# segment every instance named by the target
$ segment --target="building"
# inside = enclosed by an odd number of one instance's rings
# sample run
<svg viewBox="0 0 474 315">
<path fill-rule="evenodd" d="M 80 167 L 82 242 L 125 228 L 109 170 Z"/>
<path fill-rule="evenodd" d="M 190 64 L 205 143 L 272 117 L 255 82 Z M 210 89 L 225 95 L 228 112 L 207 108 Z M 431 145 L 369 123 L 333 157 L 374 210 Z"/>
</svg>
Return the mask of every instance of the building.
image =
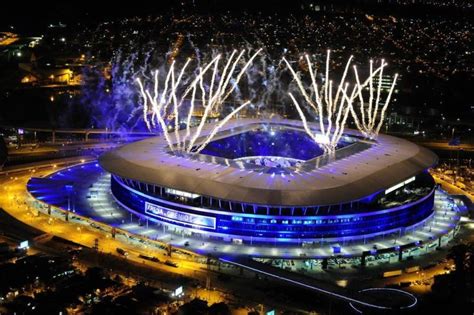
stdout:
<svg viewBox="0 0 474 315">
<path fill-rule="evenodd" d="M 82 74 L 82 69 L 83 65 L 81 63 L 80 58 L 57 58 L 53 60 L 43 60 L 46 59 L 41 57 L 39 61 L 34 54 L 32 54 L 29 63 L 19 63 L 19 67 L 23 74 L 20 82 L 25 85 L 41 86 L 45 87 L 52 86 L 78 86 L 81 84 Z"/>
<path fill-rule="evenodd" d="M 414 229 L 434 215 L 433 205 L 435 184 L 427 169 L 437 162 L 437 157 L 431 152 L 405 140 L 384 135 L 373 141 L 364 140 L 357 131 L 347 130 L 335 154 L 326 154 L 304 133 L 300 122 L 287 120 L 268 120 L 240 119 L 227 124 L 199 154 L 172 153 L 163 137 L 156 137 L 130 144 L 104 154 L 100 159 L 101 166 L 112 174 L 111 190 L 117 202 L 135 214 L 165 224 L 170 228 L 188 234 L 238 243 L 255 242 L 270 243 L 335 242 L 363 239 L 396 233 L 404 233 Z M 201 135 L 200 142 L 213 129 L 214 124 L 209 124 Z"/>
</svg>

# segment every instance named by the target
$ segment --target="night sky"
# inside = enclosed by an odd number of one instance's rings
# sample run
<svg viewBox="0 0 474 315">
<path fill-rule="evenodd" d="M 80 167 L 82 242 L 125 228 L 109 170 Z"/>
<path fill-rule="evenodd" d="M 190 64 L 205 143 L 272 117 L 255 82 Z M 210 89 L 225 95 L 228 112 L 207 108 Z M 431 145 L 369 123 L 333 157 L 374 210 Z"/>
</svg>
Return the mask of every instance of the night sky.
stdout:
<svg viewBox="0 0 474 315">
<path fill-rule="evenodd" d="M 360 9 L 376 12 L 407 14 L 438 14 L 449 15 L 466 14 L 466 12 L 461 13 L 456 10 L 450 10 L 445 8 L 441 10 L 421 4 L 424 0 L 419 0 L 407 10 L 406 6 L 400 7 L 392 0 L 273 0 L 269 1 L 241 0 L 236 1 L 214 0 L 183 0 L 179 1 L 167 0 L 161 0 L 150 2 L 121 3 L 117 1 L 107 3 L 85 0 L 83 1 L 40 1 L 30 2 L 16 1 L 2 2 L 0 9 L 0 30 L 8 30 L 9 26 L 14 26 L 16 32 L 35 33 L 40 32 L 51 23 L 86 23 L 133 16 L 158 15 L 167 12 L 183 12 L 190 13 L 197 12 L 201 14 L 218 14 L 229 11 L 238 14 L 245 12 L 257 12 L 270 13 L 275 12 L 291 14 L 298 14 L 301 10 L 302 4 L 312 3 L 334 7 L 342 7 L 348 11 Z"/>
</svg>

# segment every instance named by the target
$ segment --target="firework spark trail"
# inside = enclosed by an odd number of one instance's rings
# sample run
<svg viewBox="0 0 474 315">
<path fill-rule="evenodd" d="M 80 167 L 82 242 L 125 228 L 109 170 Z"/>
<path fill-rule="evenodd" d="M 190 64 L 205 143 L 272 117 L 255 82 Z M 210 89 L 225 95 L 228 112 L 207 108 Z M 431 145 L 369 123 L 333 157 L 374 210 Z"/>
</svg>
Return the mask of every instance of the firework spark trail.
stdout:
<svg viewBox="0 0 474 315">
<path fill-rule="evenodd" d="M 151 130 L 151 126 L 149 121 L 148 118 L 148 110 L 149 112 L 148 105 L 148 101 L 147 103 L 148 98 L 143 85 L 140 79 L 137 78 L 137 82 L 140 88 L 140 90 L 143 100 L 143 109 L 144 113 L 147 113 L 144 116 L 144 121 L 148 129 Z"/>
<path fill-rule="evenodd" d="M 323 113 L 323 105 L 322 105 L 318 90 L 318 86 L 316 82 L 316 76 L 317 74 L 315 69 L 313 73 L 313 67 L 308 55 L 306 55 L 306 60 L 308 65 L 311 78 L 311 80 L 313 88 L 313 93 L 315 97 L 317 104 L 317 109 L 314 105 L 313 107 L 317 113 Z M 324 123 L 322 119 L 320 119 L 320 130 L 324 135 L 325 131 L 325 128 Z M 301 91 L 302 86 L 301 82 L 299 85 Z M 312 99 L 310 97 L 306 97 L 307 101 L 308 100 Z M 291 71 L 294 76 L 294 72 L 292 68 Z"/>
<path fill-rule="evenodd" d="M 158 112 L 157 103 L 158 94 L 159 80 L 159 70 L 156 70 L 154 73 L 154 95 L 152 105 L 153 106 L 152 110 L 152 114 L 151 121 L 154 128 L 156 127 L 155 121 L 156 117 L 156 113 Z M 148 116 L 146 111 L 144 111 L 145 115 L 144 114 L 144 119 L 147 119 L 147 115 Z M 150 129 L 149 126 L 148 129 Z"/>
<path fill-rule="evenodd" d="M 151 119 L 152 127 L 156 127 L 157 122 L 158 123 L 164 134 L 166 140 L 171 150 L 174 151 L 174 147 L 168 133 L 168 126 L 164 118 L 167 114 L 167 109 L 171 101 L 174 101 L 173 109 L 179 109 L 185 98 L 199 80 L 202 81 L 202 77 L 196 77 L 191 85 L 185 90 L 179 103 L 176 97 L 176 90 L 181 82 L 182 75 L 190 60 L 188 60 L 182 70 L 177 82 L 174 82 L 174 68 L 175 63 L 173 61 L 166 76 L 163 90 L 160 97 L 159 86 L 159 72 L 157 69 L 154 74 L 154 95 L 152 97 L 148 90 L 144 90 L 142 82 L 138 77 L 136 80 L 140 87 L 141 94 L 144 99 L 144 105 L 149 101 L 152 105 L 152 112 Z M 148 106 L 143 106 L 143 117 L 145 121 L 148 121 L 148 116 L 150 111 Z M 202 75 L 213 65 L 216 60 L 215 58 L 208 64 L 204 70 L 201 69 Z M 172 89 L 169 89 L 171 79 L 173 82 L 171 83 Z M 174 111 L 175 117 L 178 117 L 175 112 Z M 195 103 L 193 99 L 191 103 Z"/>
<path fill-rule="evenodd" d="M 355 122 L 357 127 L 365 137 L 372 139 L 376 139 L 379 133 L 385 118 L 385 114 L 389 104 L 398 78 L 398 74 L 394 75 L 389 92 L 385 100 L 384 104 L 380 109 L 380 99 L 381 95 L 383 70 L 387 65 L 383 59 L 381 61 L 381 65 L 374 72 L 372 65 L 373 62 L 371 61 L 370 75 L 368 83 L 369 87 L 369 98 L 367 106 L 362 92 L 366 85 L 365 84 L 360 84 L 357 68 L 354 67 L 354 72 L 358 89 L 359 110 L 357 114 L 355 109 L 351 107 L 351 114 Z M 376 95 L 374 104 L 374 84 L 373 79 L 378 73 L 378 79 L 375 93 Z M 362 117 L 358 118 L 358 113 Z"/>
<path fill-rule="evenodd" d="M 352 107 L 352 98 L 348 102 L 348 106 L 344 109 L 344 99 L 338 109 L 336 120 L 336 125 L 331 142 L 337 144 L 337 143 L 342 135 L 342 131 L 343 131 L 346 119 L 347 119 L 348 109 Z M 353 58 L 352 54 L 347 62 L 342 76 L 339 83 L 334 101 L 332 101 L 332 88 L 331 90 L 329 98 L 331 105 L 331 109 L 330 113 L 336 112 L 336 107 L 339 102 L 340 93 L 342 92 L 346 96 L 347 88 L 349 87 L 348 83 L 344 84 L 349 69 Z M 330 114 L 329 121 L 332 121 Z M 330 51 L 328 51 L 328 60 L 329 56 Z M 342 117 L 342 123 L 340 121 Z M 327 136 L 330 137 L 329 133 Z M 344 85 L 344 90 L 342 89 Z M 342 112 L 344 114 L 341 116 Z"/>
<path fill-rule="evenodd" d="M 245 52 L 243 49 L 239 54 L 234 50 L 226 62 L 222 71 L 219 70 L 221 55 L 218 55 L 203 68 L 199 67 L 193 72 L 194 78 L 191 82 L 182 79 L 191 59 L 188 59 L 176 77 L 174 60 L 171 64 L 166 77 L 163 89 L 160 91 L 158 70 L 154 72 L 153 89 L 153 96 L 144 86 L 140 79 L 136 78 L 143 101 L 143 119 L 150 130 L 158 124 L 162 130 L 169 147 L 172 151 L 191 152 L 202 131 L 207 119 L 211 113 L 221 106 L 236 88 L 241 78 L 255 58 L 261 52 L 260 48 L 243 66 L 237 74 L 236 78 L 232 79 L 237 66 Z M 247 101 L 223 118 L 221 122 L 215 125 L 203 142 L 193 152 L 200 152 L 212 139 L 221 127 L 251 102 Z M 201 100 L 204 112 L 194 134 L 190 132 L 191 119 L 195 106 L 196 95 L 201 93 Z M 186 130 L 184 137 L 179 134 L 180 118 L 180 110 L 185 99 L 191 94 L 190 104 L 185 118 Z M 170 106 L 174 120 L 174 141 L 170 138 L 169 131 L 170 127 L 167 123 L 168 110 Z M 205 87 L 205 76 L 210 72 L 211 77 L 209 86 Z M 181 94 L 178 93 L 184 90 Z"/>
<path fill-rule="evenodd" d="M 371 118 L 370 126 L 369 124 L 370 129 L 373 129 L 375 121 L 375 117 L 376 118 L 379 105 L 381 89 L 382 85 L 383 69 L 385 65 L 383 58 L 381 61 L 381 64 L 379 76 L 377 89 L 376 98 L 373 114 Z"/>
<path fill-rule="evenodd" d="M 325 138 L 318 137 L 316 133 L 315 133 L 310 129 L 305 116 L 299 104 L 291 92 L 290 91 L 289 95 L 293 102 L 299 114 L 303 124 L 303 126 L 306 132 L 314 141 L 323 145 L 324 146 L 328 144 Z"/>
<path fill-rule="evenodd" d="M 335 133 L 333 141 L 339 142 L 339 141 L 343 134 L 344 128 L 346 124 L 347 119 L 350 113 L 352 112 L 353 108 L 352 104 L 354 99 L 356 98 L 359 91 L 363 89 L 368 83 L 370 79 L 369 77 L 362 85 L 358 84 L 355 85 L 352 92 L 350 97 L 347 96 L 346 90 L 343 91 L 343 96 L 350 105 L 345 110 L 345 111 L 342 122 L 340 125 L 342 127 Z"/>
<path fill-rule="evenodd" d="M 315 79 L 316 73 L 312 69 L 312 64 L 309 60 L 309 57 L 306 55 L 308 62 L 309 72 L 311 76 L 312 86 L 311 92 L 315 93 L 315 99 L 316 105 L 312 100 L 310 95 L 307 94 L 306 90 L 303 85 L 301 80 L 299 79 L 298 75 L 290 64 L 285 57 L 283 59 L 294 78 L 303 96 L 309 105 L 313 108 L 316 113 L 323 113 L 323 105 L 322 105 L 318 90 L 319 89 Z M 324 135 L 324 123 L 320 118 L 320 130 Z"/>
<path fill-rule="evenodd" d="M 166 140 L 171 150 L 174 151 L 174 147 L 169 136 L 167 125 L 163 116 L 166 116 L 167 109 L 172 101 L 176 100 L 173 90 L 169 90 L 170 80 L 172 80 L 171 84 L 172 88 L 177 88 L 181 80 L 181 76 L 177 77 L 179 81 L 175 82 L 174 71 L 175 62 L 173 61 L 166 76 L 164 87 L 160 97 L 159 88 L 159 72 L 157 69 L 154 73 L 154 87 L 153 89 L 154 95 L 152 96 L 149 91 L 144 89 L 139 77 L 136 80 L 140 86 L 140 90 L 145 103 L 147 97 L 152 106 L 152 126 L 156 126 L 156 119 L 163 132 Z M 147 119 L 150 111 L 148 107 L 144 107 L 143 112 L 144 120 Z M 187 62 L 183 68 L 187 67 Z"/>
<path fill-rule="evenodd" d="M 353 107 L 351 107 L 351 113 L 357 128 L 361 131 L 365 129 L 365 116 L 364 103 L 361 90 L 360 88 L 357 94 L 359 98 L 360 104 L 361 122 L 357 116 Z M 354 64 L 353 70 L 354 68 L 354 74 L 356 79 L 356 83 L 359 87 L 360 85 L 360 80 L 358 74 L 357 68 Z"/>
<path fill-rule="evenodd" d="M 191 59 L 188 58 L 185 64 L 181 70 L 179 75 L 178 76 L 177 80 L 174 79 L 174 69 L 173 67 L 172 74 L 172 89 L 173 107 L 175 119 L 175 137 L 177 141 L 178 150 L 182 149 L 181 148 L 181 141 L 179 133 L 179 116 L 178 107 L 182 104 L 181 99 L 179 103 L 176 96 L 176 90 L 178 87 L 180 83 L 184 73 L 191 60 Z"/>
<path fill-rule="evenodd" d="M 158 123 L 163 131 L 163 133 L 167 142 L 169 146 L 172 151 L 174 150 L 174 147 L 169 136 L 166 123 L 160 113 L 163 103 L 160 102 L 160 105 L 154 104 L 153 107 L 157 109 L 156 118 L 158 121 Z M 148 90 L 146 90 L 145 95 L 141 94 L 143 98 L 148 97 L 149 100 L 156 99 L 156 96 L 152 97 Z M 140 82 L 138 78 L 137 81 L 140 85 L 141 84 L 141 80 Z"/>
<path fill-rule="evenodd" d="M 196 91 L 197 90 L 196 85 L 193 85 L 192 94 L 190 103 L 190 107 L 188 113 L 186 121 L 186 133 L 183 139 L 183 143 L 185 144 L 186 140 L 189 138 L 190 134 L 190 128 L 191 124 L 192 114 L 194 111 L 194 105 L 195 101 Z"/>
<path fill-rule="evenodd" d="M 213 95 L 212 88 L 214 84 L 214 78 L 218 71 L 218 62 L 216 62 L 216 66 L 213 73 L 209 94 L 207 98 L 208 99 L 203 116 L 199 125 L 187 148 L 186 152 L 191 152 L 195 142 L 201 133 L 205 122 L 212 109 L 218 109 L 225 101 L 235 89 L 242 76 L 244 75 L 246 70 L 261 51 L 259 48 L 246 63 L 240 71 L 230 88 L 228 89 L 229 84 L 236 67 L 238 63 L 245 51 L 244 49 L 234 60 L 235 50 L 231 55 L 225 67 L 218 86 L 217 90 Z M 230 71 L 227 69 L 231 65 Z"/>
<path fill-rule="evenodd" d="M 224 99 L 228 98 L 232 92 L 233 92 L 241 78 L 245 73 L 247 69 L 252 63 L 253 61 L 256 57 L 262 50 L 263 49 L 258 49 L 252 56 L 244 66 L 239 73 L 234 81 L 233 85 L 232 83 L 232 88 L 225 94 Z M 233 68 L 232 71 L 233 73 Z M 229 78 L 231 77 L 230 75 Z"/>
<path fill-rule="evenodd" d="M 373 61 L 371 58 L 370 63 L 370 67 L 369 86 L 369 92 L 370 90 L 369 97 L 369 106 L 368 110 L 369 116 L 372 111 L 373 95 Z M 369 122 L 371 119 L 372 118 L 369 118 Z M 364 106 L 364 104 L 361 105 Z"/>
<path fill-rule="evenodd" d="M 208 116 L 211 112 L 214 106 L 218 90 L 215 95 L 213 92 L 214 85 L 216 74 L 217 76 L 219 62 L 220 58 L 220 54 L 215 58 L 217 58 L 212 75 L 211 83 L 209 87 L 209 92 L 206 96 L 206 92 L 203 86 L 203 81 L 201 76 L 200 83 L 203 101 L 202 105 L 204 108 L 204 112 L 200 122 L 198 125 L 197 129 L 190 142 L 186 151 L 190 152 L 195 142 L 201 133 Z M 224 68 L 223 75 L 227 70 L 228 66 L 233 62 L 233 58 L 236 52 L 234 51 L 228 61 Z M 225 77 L 221 77 L 220 83 L 220 87 L 222 87 L 221 83 L 225 80 Z M 234 63 L 238 63 L 238 59 L 234 62 Z M 240 53 L 239 57 L 242 55 Z M 232 68 L 232 73 L 234 68 Z"/>
<path fill-rule="evenodd" d="M 352 115 L 357 127 L 363 134 L 372 138 L 377 135 L 381 127 L 398 75 L 395 75 L 391 88 L 384 105 L 381 109 L 379 107 L 382 86 L 383 70 L 386 64 L 382 58 L 380 67 L 374 70 L 372 59 L 370 62 L 370 70 L 369 77 L 361 84 L 357 68 L 353 67 L 356 80 L 351 92 L 349 93 L 349 84 L 346 79 L 353 57 L 349 58 L 337 87 L 333 87 L 333 82 L 330 78 L 330 51 L 328 50 L 326 58 L 326 63 L 325 76 L 323 85 L 320 89 L 316 80 L 316 70 L 313 71 L 313 65 L 308 55 L 305 56 L 311 81 L 308 94 L 299 74 L 293 68 L 289 62 L 284 57 L 283 59 L 292 74 L 298 88 L 306 103 L 312 108 L 319 118 L 319 135 L 309 129 L 308 123 L 300 105 L 292 93 L 288 93 L 294 104 L 301 119 L 306 132 L 328 152 L 333 152 L 343 134 L 349 113 Z M 368 113 L 365 112 L 363 93 L 362 92 L 367 85 L 369 86 L 369 96 Z M 359 97 L 361 118 L 358 117 L 352 103 Z M 380 110 L 380 121 L 375 128 L 379 108 Z M 375 88 L 373 78 L 378 75 L 377 85 Z M 334 97 L 334 90 L 337 91 Z M 374 93 L 375 95 L 375 105 L 374 102 Z"/>
<path fill-rule="evenodd" d="M 345 81 L 346 76 L 352 60 L 352 55 L 346 64 L 345 69 L 338 86 L 334 89 L 333 82 L 330 78 L 330 52 L 328 49 L 326 59 L 326 65 L 324 83 L 320 91 L 316 78 L 316 71 L 313 71 L 313 64 L 308 55 L 305 56 L 311 79 L 310 90 L 311 96 L 306 90 L 302 82 L 301 78 L 292 67 L 290 63 L 284 57 L 283 59 L 287 65 L 303 97 L 319 117 L 320 133 L 318 137 L 307 125 L 307 121 L 295 97 L 290 92 L 290 96 L 297 109 L 307 133 L 327 151 L 334 151 L 341 136 L 344 129 L 344 125 L 351 107 L 352 107 L 353 95 L 349 98 L 346 96 L 349 85 Z M 314 94 L 314 100 L 310 97 Z M 342 99 L 340 96 L 341 92 L 343 95 Z"/>
<path fill-rule="evenodd" d="M 343 121 L 340 123 L 336 124 L 335 128 L 330 141 L 331 143 L 335 143 L 337 144 L 341 136 L 340 131 L 344 129 L 344 126 L 345 120 L 347 116 L 348 110 L 351 106 L 351 100 L 345 97 L 342 99 L 340 106 L 338 106 L 338 109 L 336 117 L 336 122 Z M 347 95 L 347 90 L 349 86 L 349 83 L 346 83 L 343 90 L 341 90 L 344 96 Z M 348 106 L 344 106 L 344 105 L 346 101 L 348 102 Z M 336 100 L 334 104 L 337 104 Z M 338 87 L 338 91 L 340 90 Z"/>
<path fill-rule="evenodd" d="M 191 86 L 192 86 L 192 91 L 190 106 L 187 117 L 186 124 L 186 132 L 185 136 L 183 140 L 184 146 L 191 135 L 190 131 L 191 125 L 191 121 L 194 110 L 194 106 L 197 88 L 198 83 L 199 84 L 199 88 L 201 92 L 201 104 L 203 108 L 206 108 L 206 94 L 203 82 L 203 75 L 212 64 L 217 61 L 219 56 L 217 56 L 209 63 L 205 69 L 199 68 L 199 73 L 197 77 Z"/>
<path fill-rule="evenodd" d="M 247 101 L 241 105 L 237 108 L 235 109 L 220 122 L 219 122 L 209 135 L 207 137 L 205 141 L 197 148 L 196 152 L 200 152 L 213 138 L 216 134 L 228 121 L 229 120 L 242 109 L 249 104 L 250 104 L 250 101 Z"/>
<path fill-rule="evenodd" d="M 191 34 L 189 33 L 188 32 L 187 37 L 188 41 L 190 45 L 194 51 L 196 57 L 197 63 L 197 69 L 201 68 L 201 52 L 198 46 L 196 46 L 194 42 L 191 38 Z"/>
<path fill-rule="evenodd" d="M 382 70 L 382 65 L 374 71 L 372 71 L 368 79 L 361 85 L 356 65 L 353 67 L 354 75 L 356 79 L 356 83 L 358 87 L 357 95 L 359 99 L 359 112 L 361 116 L 360 120 L 352 106 L 350 110 L 352 117 L 359 131 L 366 135 L 369 129 L 368 125 L 371 120 L 372 122 L 372 112 L 366 111 L 364 104 L 364 99 L 362 93 L 363 89 L 368 85 L 370 85 L 374 76 L 378 74 L 378 72 Z"/>
<path fill-rule="evenodd" d="M 391 99 L 392 94 L 394 90 L 396 82 L 398 78 L 398 74 L 395 74 L 389 93 L 387 97 L 384 105 L 381 111 L 380 118 L 379 122 L 376 129 L 375 130 L 375 135 L 378 135 L 383 124 L 385 118 L 385 114 Z"/>
</svg>

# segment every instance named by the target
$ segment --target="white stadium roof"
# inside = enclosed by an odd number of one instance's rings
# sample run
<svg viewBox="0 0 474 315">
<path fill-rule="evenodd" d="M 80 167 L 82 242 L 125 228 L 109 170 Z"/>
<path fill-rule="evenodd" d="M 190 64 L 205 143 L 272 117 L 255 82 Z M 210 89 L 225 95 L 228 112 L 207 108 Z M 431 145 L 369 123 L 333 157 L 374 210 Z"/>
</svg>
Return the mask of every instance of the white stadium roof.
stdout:
<svg viewBox="0 0 474 315">
<path fill-rule="evenodd" d="M 267 205 L 300 206 L 338 204 L 360 199 L 379 191 L 386 189 L 416 175 L 437 163 L 437 156 L 430 151 L 406 140 L 381 134 L 372 146 L 341 159 L 335 160 L 317 167 L 305 167 L 282 175 L 269 172 L 262 172 L 236 166 L 235 163 L 215 163 L 216 158 L 207 156 L 206 159 L 192 158 L 188 156 L 178 156 L 170 152 L 164 137 L 155 137 L 129 144 L 103 154 L 100 158 L 100 165 L 112 174 L 142 182 L 232 201 Z M 235 119 L 228 122 L 217 134 L 217 138 L 255 128 L 256 124 L 276 124 L 301 128 L 301 121 L 283 120 Z M 205 125 L 201 136 L 208 134 L 213 127 L 214 123 Z M 360 137 L 360 132 L 346 128 L 345 134 Z M 311 126 L 318 129 L 316 124 Z"/>
</svg>

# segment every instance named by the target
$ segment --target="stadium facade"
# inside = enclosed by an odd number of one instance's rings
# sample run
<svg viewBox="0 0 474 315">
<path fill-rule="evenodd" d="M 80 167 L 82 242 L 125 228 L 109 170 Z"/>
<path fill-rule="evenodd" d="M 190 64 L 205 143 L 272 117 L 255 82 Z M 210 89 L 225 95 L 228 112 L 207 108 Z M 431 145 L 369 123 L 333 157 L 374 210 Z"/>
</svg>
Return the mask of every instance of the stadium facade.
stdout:
<svg viewBox="0 0 474 315">
<path fill-rule="evenodd" d="M 99 164 L 111 174 L 111 190 L 117 202 L 131 212 L 185 233 L 205 238 L 221 239 L 238 243 L 292 243 L 347 242 L 387 235 L 402 235 L 422 225 L 434 215 L 435 182 L 426 170 L 437 162 L 437 156 L 430 151 L 405 140 L 381 134 L 376 140 L 365 140 L 357 130 L 346 130 L 335 152 L 327 154 L 304 132 L 300 121 L 241 119 L 231 121 L 219 130 L 215 138 L 199 153 L 186 153 L 171 150 L 163 137 L 155 137 L 136 142 L 106 153 L 100 157 Z M 197 142 L 201 144 L 216 124 L 207 124 Z M 309 126 L 317 130 L 316 124 Z"/>
</svg>

